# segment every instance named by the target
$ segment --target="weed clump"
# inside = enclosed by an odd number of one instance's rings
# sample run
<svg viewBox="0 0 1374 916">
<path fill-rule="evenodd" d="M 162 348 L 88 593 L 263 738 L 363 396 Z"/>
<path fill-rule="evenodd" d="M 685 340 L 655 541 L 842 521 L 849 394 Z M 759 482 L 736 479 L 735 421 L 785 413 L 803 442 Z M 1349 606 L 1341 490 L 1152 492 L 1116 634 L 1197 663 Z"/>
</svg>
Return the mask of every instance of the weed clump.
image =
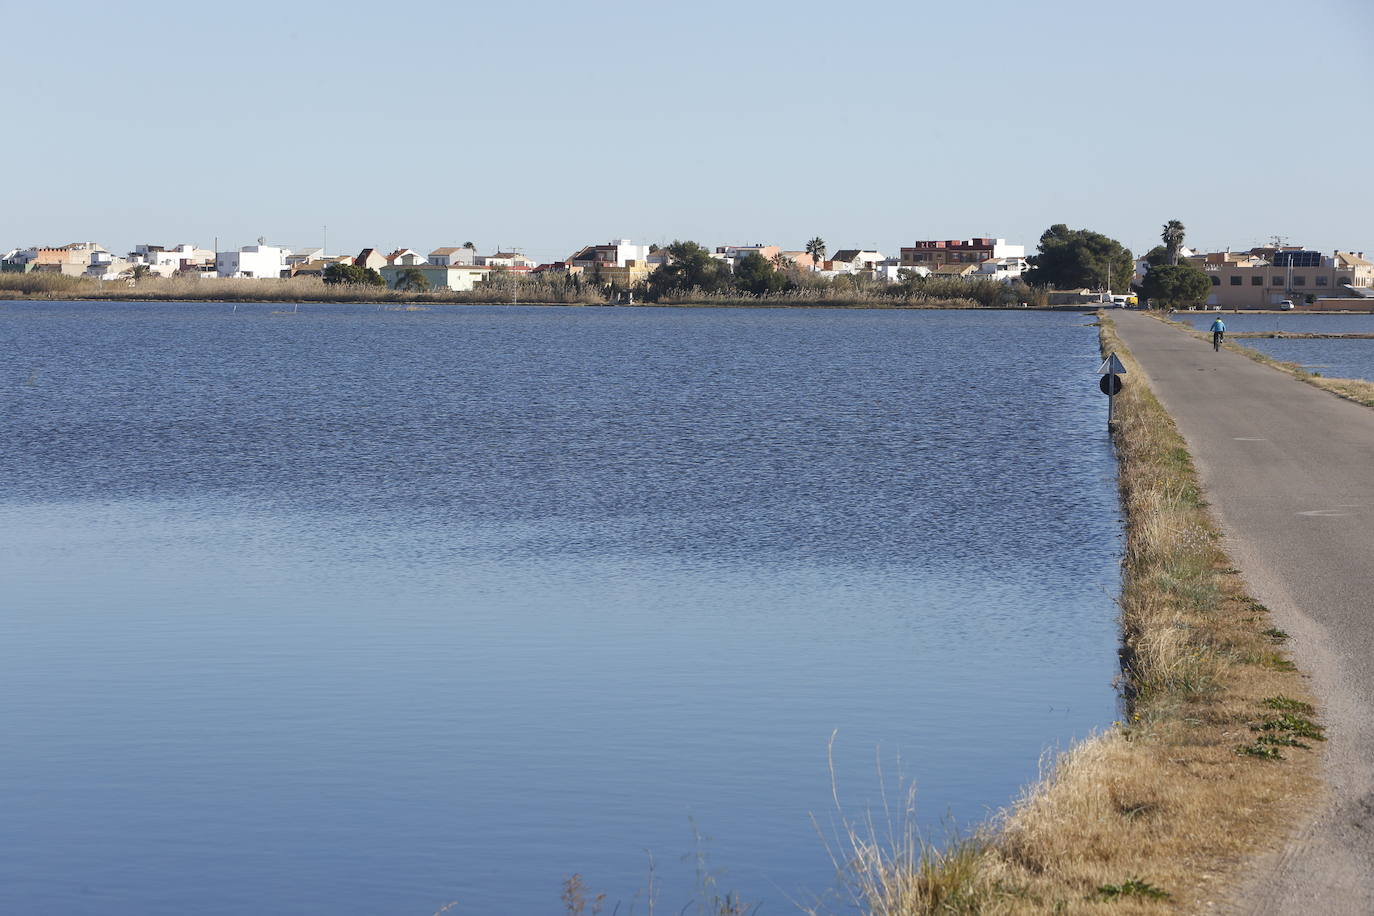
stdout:
<svg viewBox="0 0 1374 916">
<path fill-rule="evenodd" d="M 1136 878 L 1132 878 L 1120 884 L 1107 884 L 1097 888 L 1097 896 L 1104 899 L 1113 900 L 1125 897 L 1135 896 L 1159 900 L 1170 898 L 1169 893 L 1145 881 Z"/>
</svg>

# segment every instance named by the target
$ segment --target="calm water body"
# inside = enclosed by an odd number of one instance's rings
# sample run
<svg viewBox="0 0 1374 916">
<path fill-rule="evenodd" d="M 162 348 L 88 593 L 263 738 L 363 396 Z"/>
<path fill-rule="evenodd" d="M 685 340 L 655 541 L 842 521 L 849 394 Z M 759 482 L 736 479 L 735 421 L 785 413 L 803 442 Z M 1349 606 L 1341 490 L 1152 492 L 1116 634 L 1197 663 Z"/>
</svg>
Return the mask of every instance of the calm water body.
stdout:
<svg viewBox="0 0 1374 916">
<path fill-rule="evenodd" d="M 700 857 L 717 882 L 778 913 L 833 886 L 833 869 L 809 818 L 834 823 L 826 749 L 833 730 L 839 796 L 852 817 L 879 800 L 878 759 L 891 789 L 898 771 L 917 786 L 920 823 L 977 822 L 1035 776 L 1042 753 L 1113 720 L 1119 520 L 1093 330 L 1079 314 L 471 308 L 408 312 L 313 304 L 287 315 L 270 305 L 9 303 L 0 305 L 0 811 L 0 912 L 34 914 L 429 914 L 451 900 L 460 914 L 557 913 L 561 879 L 575 872 L 625 905 L 645 886 L 652 853 L 662 912 L 691 901 Z"/>
<path fill-rule="evenodd" d="M 1243 339 L 1237 342 L 1280 360 L 1298 363 L 1330 377 L 1374 379 L 1374 339 L 1317 339 L 1295 340 L 1265 339 Z M 1374 333 L 1374 315 L 1302 314 L 1289 313 L 1249 315 L 1243 314 L 1222 316 L 1229 332 L 1243 332 L 1285 331 L 1307 333 Z M 1200 329 L 1208 328 L 1216 315 L 1178 313 L 1181 317 Z"/>
</svg>

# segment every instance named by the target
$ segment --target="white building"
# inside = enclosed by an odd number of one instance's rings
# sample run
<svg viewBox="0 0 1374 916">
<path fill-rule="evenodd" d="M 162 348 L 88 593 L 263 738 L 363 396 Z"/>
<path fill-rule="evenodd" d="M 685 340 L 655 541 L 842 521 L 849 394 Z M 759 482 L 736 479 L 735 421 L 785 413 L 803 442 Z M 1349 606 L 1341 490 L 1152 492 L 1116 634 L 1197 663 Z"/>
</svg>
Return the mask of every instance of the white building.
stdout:
<svg viewBox="0 0 1374 916">
<path fill-rule="evenodd" d="M 875 279 L 889 283 L 894 283 L 904 280 L 909 276 L 928 277 L 931 272 L 928 268 L 906 266 L 902 265 L 900 258 L 888 258 L 874 265 L 872 272 Z"/>
<path fill-rule="evenodd" d="M 518 252 L 498 252 L 490 255 L 478 256 L 475 260 L 476 264 L 489 267 L 498 267 L 512 269 L 522 269 L 527 270 L 537 266 L 537 262 Z"/>
<path fill-rule="evenodd" d="M 244 246 L 237 251 L 216 253 L 216 272 L 219 277 L 265 279 L 263 278 L 279 279 L 289 274 L 286 260 L 288 252 L 285 248 L 267 245 L 264 239 L 260 239 L 257 245 Z"/>
<path fill-rule="evenodd" d="M 1030 266 L 1027 260 L 1021 257 L 1002 257 L 989 259 L 981 263 L 972 277 L 978 279 L 991 279 L 1009 283 L 1020 279 Z"/>
<path fill-rule="evenodd" d="M 425 279 L 431 289 L 446 289 L 460 291 L 470 291 L 491 272 L 491 268 L 474 265 L 436 265 L 423 262 L 413 265 L 391 264 L 381 268 L 379 272 L 387 287 L 395 289 L 403 274 L 409 271 L 417 271 Z"/>
<path fill-rule="evenodd" d="M 441 247 L 430 252 L 428 256 L 428 263 L 437 266 L 444 266 L 473 265 L 477 263 L 476 253 L 474 249 L 466 247 Z"/>
<path fill-rule="evenodd" d="M 181 271 L 192 270 L 206 271 L 213 268 L 217 260 L 216 253 L 206 249 L 201 249 L 192 244 L 182 243 L 171 249 L 156 245 L 140 244 L 128 256 L 128 263 L 132 266 L 147 266 L 151 273 L 164 277 L 170 277 Z"/>
<path fill-rule="evenodd" d="M 393 267 L 417 267 L 426 265 L 430 263 L 426 258 L 412 249 L 406 248 L 396 250 L 386 256 L 387 265 Z"/>
<path fill-rule="evenodd" d="M 103 281 L 109 281 L 117 279 L 131 270 L 132 264 L 124 258 L 114 256 L 109 251 L 92 252 L 90 263 L 85 272 L 86 277 Z"/>
<path fill-rule="evenodd" d="M 836 274 L 849 274 L 872 271 L 888 259 L 878 250 L 842 249 L 835 252 L 829 260 L 830 264 L 829 272 Z"/>
</svg>

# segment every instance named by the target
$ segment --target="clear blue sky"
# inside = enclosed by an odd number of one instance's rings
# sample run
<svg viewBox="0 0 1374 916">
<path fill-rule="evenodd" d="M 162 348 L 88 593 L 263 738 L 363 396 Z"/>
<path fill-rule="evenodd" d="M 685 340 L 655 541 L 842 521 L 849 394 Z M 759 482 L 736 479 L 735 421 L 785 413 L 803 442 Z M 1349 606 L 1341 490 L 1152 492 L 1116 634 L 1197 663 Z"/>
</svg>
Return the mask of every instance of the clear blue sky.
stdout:
<svg viewBox="0 0 1374 916">
<path fill-rule="evenodd" d="M 1362 0 L 1114 3 L 1072 2 L 674 3 L 240 3 L 142 8 L 76 0 L 62 5 L 1 3 L 7 32 L 0 73 L 11 100 L 0 151 L 0 248 L 91 239 L 121 252 L 138 242 L 239 246 L 261 235 L 285 244 L 317 244 L 327 223 L 330 251 L 475 243 L 482 249 L 519 246 L 540 259 L 562 258 L 580 245 L 622 236 L 645 241 L 770 242 L 796 248 L 817 234 L 835 248 L 875 246 L 889 253 L 915 239 L 996 235 L 1031 246 L 1051 222 L 1098 229 L 1144 251 L 1168 218 L 1182 219 L 1193 245 L 1247 247 L 1277 233 L 1317 249 L 1374 250 L 1374 188 L 1368 172 L 1374 147 L 1374 5 Z"/>
</svg>

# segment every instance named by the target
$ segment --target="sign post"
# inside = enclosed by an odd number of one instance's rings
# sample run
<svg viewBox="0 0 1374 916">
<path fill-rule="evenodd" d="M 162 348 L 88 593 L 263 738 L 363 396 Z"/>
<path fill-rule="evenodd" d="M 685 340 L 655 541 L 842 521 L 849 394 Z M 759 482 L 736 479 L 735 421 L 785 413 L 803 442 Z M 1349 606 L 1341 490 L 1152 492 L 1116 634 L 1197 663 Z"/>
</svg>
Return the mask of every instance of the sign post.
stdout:
<svg viewBox="0 0 1374 916">
<path fill-rule="evenodd" d="M 1098 371 L 1101 376 L 1099 387 L 1102 392 L 1108 396 L 1109 402 L 1108 420 L 1109 430 L 1114 419 L 1114 404 L 1115 396 L 1121 391 L 1123 384 L 1121 377 L 1126 374 L 1126 369 L 1113 351 L 1104 360 Z"/>
</svg>

